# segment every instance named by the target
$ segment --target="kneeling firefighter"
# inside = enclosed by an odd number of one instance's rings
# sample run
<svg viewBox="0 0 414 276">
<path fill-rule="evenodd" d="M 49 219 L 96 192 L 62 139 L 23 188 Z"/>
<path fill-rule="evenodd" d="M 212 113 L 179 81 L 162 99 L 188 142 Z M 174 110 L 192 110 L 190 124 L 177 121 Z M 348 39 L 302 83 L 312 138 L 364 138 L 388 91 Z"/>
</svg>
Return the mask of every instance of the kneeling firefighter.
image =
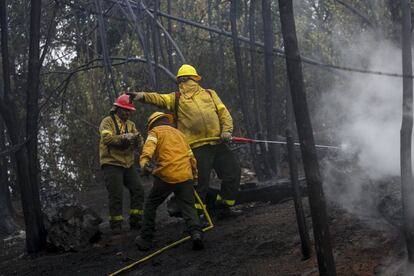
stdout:
<svg viewBox="0 0 414 276">
<path fill-rule="evenodd" d="M 155 223 L 156 211 L 159 205 L 161 205 L 170 194 L 174 193 L 187 227 L 187 230 L 192 238 L 194 250 L 199 250 L 203 248 L 201 225 L 199 219 L 197 212 L 194 206 L 195 202 L 193 183 L 193 179 L 197 178 L 196 160 L 183 134 L 178 130 L 171 126 L 173 119 L 172 115 L 159 112 L 155 112 L 149 117 L 147 125 L 148 135 L 140 157 L 140 165 L 144 173 L 154 175 L 154 179 L 153 186 L 147 198 L 145 203 L 143 224 L 140 235 L 136 240 L 137 245 L 140 250 L 145 251 L 151 248 L 155 230 Z M 156 164 L 155 168 L 150 164 Z"/>
</svg>

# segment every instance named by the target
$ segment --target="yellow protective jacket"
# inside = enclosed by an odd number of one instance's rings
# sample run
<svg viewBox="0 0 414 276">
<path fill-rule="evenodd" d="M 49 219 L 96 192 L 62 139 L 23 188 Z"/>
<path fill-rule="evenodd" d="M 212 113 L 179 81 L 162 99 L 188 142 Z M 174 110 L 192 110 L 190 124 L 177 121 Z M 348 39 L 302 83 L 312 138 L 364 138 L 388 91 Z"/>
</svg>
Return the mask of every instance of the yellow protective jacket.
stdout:
<svg viewBox="0 0 414 276">
<path fill-rule="evenodd" d="M 190 80 L 179 85 L 180 92 L 179 105 L 177 113 L 178 119 L 178 129 L 184 133 L 189 143 L 203 138 L 216 137 L 220 136 L 221 132 L 228 132 L 232 133 L 233 129 L 233 120 L 228 110 L 215 91 L 202 88 L 197 82 Z M 175 93 L 163 94 L 152 92 L 146 92 L 143 101 L 168 110 L 176 114 L 175 107 L 175 103 L 176 97 Z M 205 144 L 216 144 L 220 141 L 212 141 L 208 142 L 203 142 L 192 144 L 192 148 L 196 148 Z"/>
<path fill-rule="evenodd" d="M 142 169 L 152 158 L 156 166 L 153 172 L 153 174 L 168 183 L 174 184 L 186 181 L 197 177 L 197 167 L 196 160 L 191 149 L 186 140 L 185 135 L 177 129 L 168 125 L 161 125 L 155 127 L 148 132 L 148 135 L 141 154 L 139 163 Z"/>
<path fill-rule="evenodd" d="M 119 128 L 120 133 L 118 136 L 116 129 L 113 119 L 109 116 L 105 117 L 101 122 L 99 129 L 100 135 L 100 143 L 99 147 L 100 159 L 100 164 L 101 166 L 105 164 L 120 166 L 127 168 L 131 167 L 134 162 L 134 151 L 137 146 L 141 146 L 139 144 L 135 145 L 126 139 L 122 138 L 122 134 L 129 133 L 139 134 L 134 123 L 128 119 L 125 124 L 115 113 L 114 116 Z"/>
</svg>

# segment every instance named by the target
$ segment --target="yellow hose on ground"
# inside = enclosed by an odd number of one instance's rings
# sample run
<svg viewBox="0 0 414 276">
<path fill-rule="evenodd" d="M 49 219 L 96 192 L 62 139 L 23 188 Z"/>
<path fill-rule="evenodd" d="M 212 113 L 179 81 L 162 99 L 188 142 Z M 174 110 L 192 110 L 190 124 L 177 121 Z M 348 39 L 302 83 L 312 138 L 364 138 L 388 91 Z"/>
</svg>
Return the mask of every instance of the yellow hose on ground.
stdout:
<svg viewBox="0 0 414 276">
<path fill-rule="evenodd" d="M 216 141 L 222 139 L 219 137 L 209 137 L 207 138 L 203 138 L 191 141 L 189 143 L 190 146 L 194 145 L 195 143 L 206 142 Z"/>
<path fill-rule="evenodd" d="M 119 274 L 128 270 L 134 267 L 139 264 L 144 262 L 155 256 L 160 254 L 165 251 L 178 245 L 190 239 L 192 237 L 188 236 L 187 236 L 174 242 L 152 253 L 137 261 L 110 274 L 108 275 L 110 276 L 119 275 Z M 201 205 L 203 212 L 207 220 L 209 225 L 201 230 L 201 231 L 205 232 L 213 228 L 214 226 L 210 216 L 205 206 L 201 200 L 201 199 L 196 191 L 194 189 L 194 193 L 198 203 Z"/>
</svg>

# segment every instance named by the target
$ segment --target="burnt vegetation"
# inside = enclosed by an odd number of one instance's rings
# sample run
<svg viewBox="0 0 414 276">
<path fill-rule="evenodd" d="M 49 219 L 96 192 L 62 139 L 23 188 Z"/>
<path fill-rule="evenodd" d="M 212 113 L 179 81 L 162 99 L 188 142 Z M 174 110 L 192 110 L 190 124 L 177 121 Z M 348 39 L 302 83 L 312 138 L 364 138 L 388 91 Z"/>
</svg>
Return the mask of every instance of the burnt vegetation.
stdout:
<svg viewBox="0 0 414 276">
<path fill-rule="evenodd" d="M 235 126 L 233 135 L 277 143 L 232 144 L 232 148 L 239 156 L 243 170 L 239 204 L 246 214 L 246 222 L 239 218 L 228 224 L 220 221 L 206 250 L 213 250 L 217 242 L 224 242 L 230 249 L 218 252 L 230 260 L 228 268 L 214 259 L 215 252 L 201 253 L 205 259 L 184 270 L 185 261 L 174 263 L 172 254 L 138 273 L 167 273 L 170 265 L 176 274 L 205 272 L 216 274 L 233 271 L 249 274 L 278 273 L 274 266 L 289 260 L 292 267 L 283 267 L 279 273 L 302 273 L 326 275 L 357 275 L 361 273 L 410 273 L 401 266 L 389 266 L 406 256 L 410 264 L 414 261 L 414 203 L 411 153 L 412 133 L 412 6 L 409 0 L 277 0 L 153 0 L 31 0 L 5 0 L 0 2 L 1 51 L 0 124 L 0 237 L 3 241 L 0 270 L 10 264 L 9 274 L 31 273 L 18 267 L 24 263 L 47 268 L 33 272 L 55 274 L 60 270 L 47 264 L 48 257 L 62 263 L 69 260 L 75 264 L 90 262 L 90 266 L 79 265 L 79 270 L 67 270 L 67 274 L 85 274 L 106 262 L 97 272 L 108 273 L 140 257 L 128 241 L 133 239 L 131 232 L 117 242 L 106 237 L 108 222 L 100 217 L 106 207 L 98 155 L 99 123 L 108 112 L 115 98 L 126 91 L 146 91 L 167 92 L 176 90 L 175 73 L 183 63 L 193 64 L 203 77 L 202 87 L 215 89 L 232 114 Z M 139 105 L 131 118 L 144 135 L 147 116 L 155 109 L 147 105 Z M 162 216 L 161 231 L 166 231 L 159 242 L 168 242 L 169 228 L 179 227 L 176 220 Z M 380 145 L 377 129 L 398 139 Z M 370 95 L 376 89 L 381 91 L 364 102 L 358 95 Z M 360 256 L 366 265 L 358 268 L 351 266 Z M 41 259 L 18 259 L 23 252 Z M 358 251 L 359 241 L 363 252 L 350 257 L 348 250 Z M 184 261 L 191 258 L 191 254 L 180 248 Z M 382 99 L 382 89 L 396 101 Z M 254 231 L 255 223 L 263 234 L 263 241 Z M 384 155 L 393 164 L 381 167 Z M 288 226 L 273 235 L 271 227 L 282 227 Z M 365 125 L 367 117 L 382 118 Z M 350 240 L 354 230 L 358 242 Z M 384 251 L 374 251 L 385 243 Z M 308 260 L 298 264 L 293 258 Z M 372 258 L 363 254 L 372 250 Z M 61 255 L 67 251 L 76 252 L 71 255 Z M 255 270 L 242 265 L 248 262 Z M 397 236 L 404 232 L 405 241 Z M 232 248 L 240 242 L 241 249 Z M 236 252 L 231 260 L 231 250 Z"/>
</svg>

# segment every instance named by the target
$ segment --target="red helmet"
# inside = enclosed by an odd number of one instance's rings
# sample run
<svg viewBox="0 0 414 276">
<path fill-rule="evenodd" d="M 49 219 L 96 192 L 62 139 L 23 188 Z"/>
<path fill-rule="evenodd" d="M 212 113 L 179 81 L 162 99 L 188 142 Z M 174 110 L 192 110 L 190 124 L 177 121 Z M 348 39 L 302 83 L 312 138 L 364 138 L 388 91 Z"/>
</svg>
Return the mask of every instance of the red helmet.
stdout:
<svg viewBox="0 0 414 276">
<path fill-rule="evenodd" d="M 129 110 L 133 111 L 137 110 L 136 109 L 134 104 L 130 102 L 129 95 L 125 94 L 119 96 L 116 100 L 114 104 L 114 106 L 115 106 Z"/>
</svg>

